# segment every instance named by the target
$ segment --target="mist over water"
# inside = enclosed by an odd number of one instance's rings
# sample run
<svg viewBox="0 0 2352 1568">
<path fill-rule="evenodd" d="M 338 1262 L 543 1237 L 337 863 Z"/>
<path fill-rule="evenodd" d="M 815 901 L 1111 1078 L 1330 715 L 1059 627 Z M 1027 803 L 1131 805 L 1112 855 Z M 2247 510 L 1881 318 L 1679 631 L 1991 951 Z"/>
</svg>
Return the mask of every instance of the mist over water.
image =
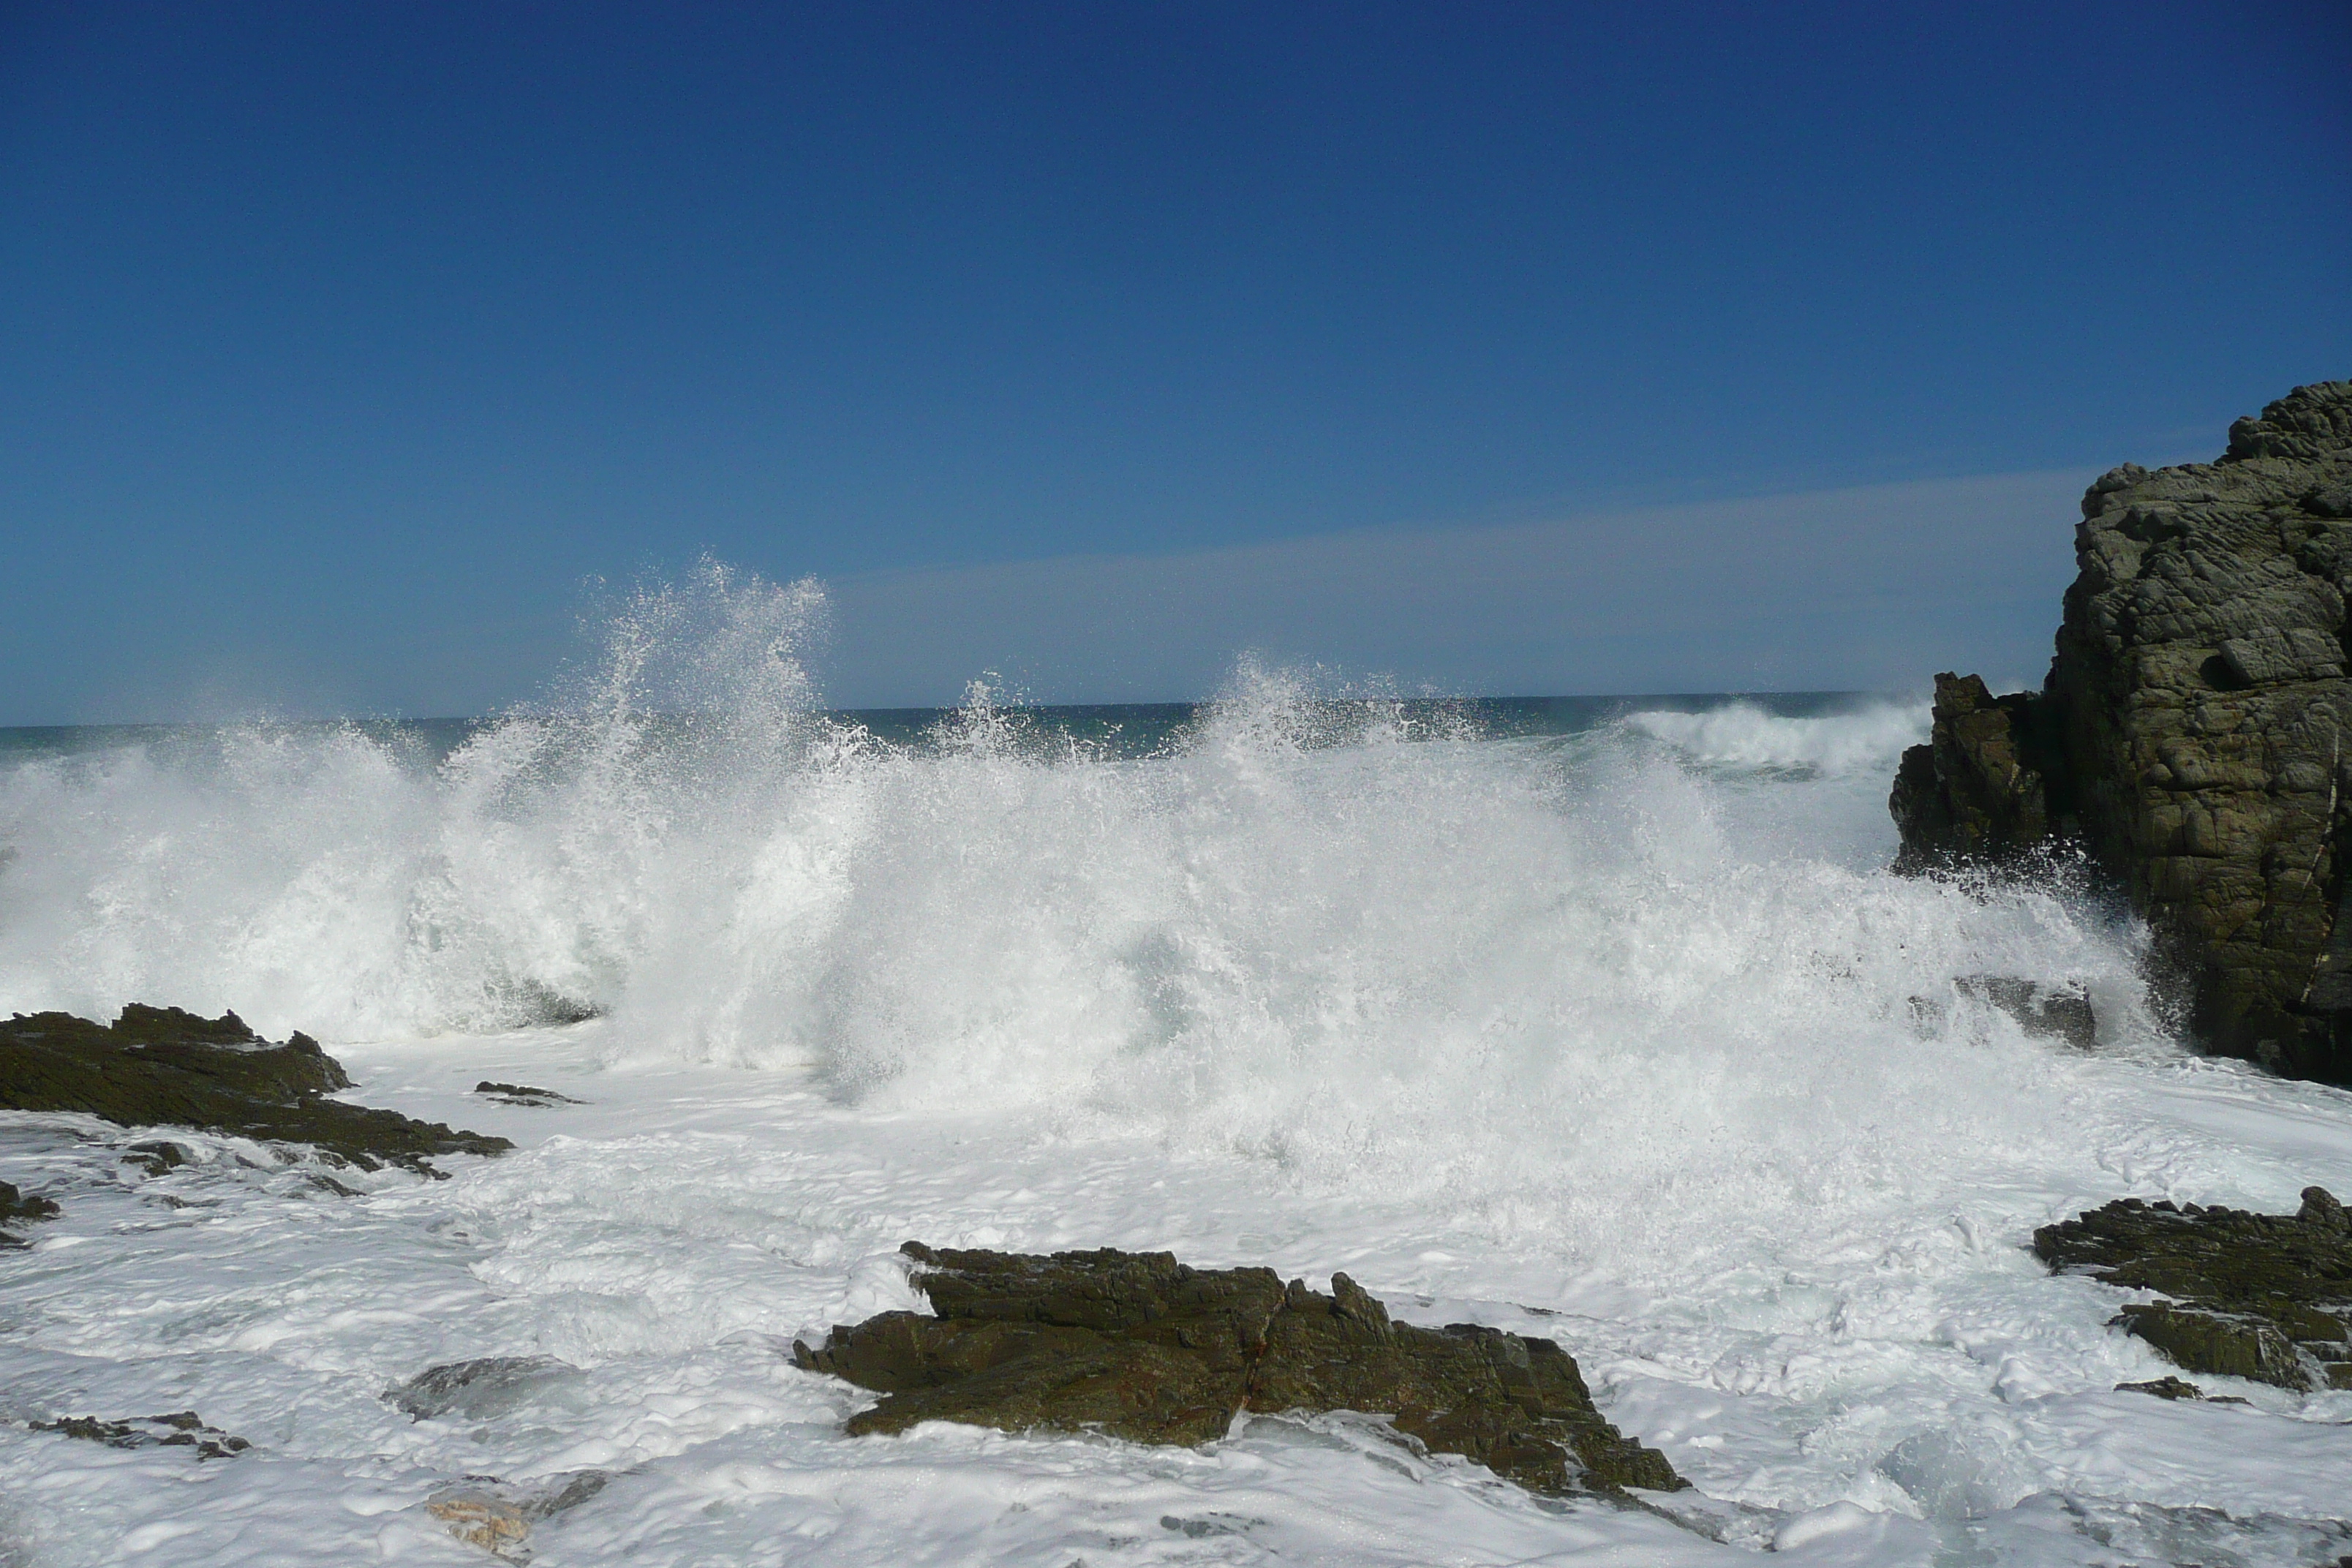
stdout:
<svg viewBox="0 0 2352 1568">
<path fill-rule="evenodd" d="M 1182 1147 L 1242 1151 L 1307 1184 L 1370 1181 L 1598 1245 L 1673 1235 L 1682 1221 L 1888 1193 L 2063 1136 L 2053 1057 L 1953 984 L 1989 973 L 2090 990 L 2112 1046 L 2163 1049 L 2137 979 L 2137 934 L 2058 889 L 1979 891 L 1887 877 L 1886 780 L 1925 712 L 1884 702 L 1793 717 L 1746 701 L 1686 711 L 1635 704 L 1557 734 L 1493 721 L 1475 706 L 1337 699 L 1313 679 L 1244 662 L 1218 699 L 1145 745 L 1099 724 L 1090 735 L 972 697 L 909 740 L 821 710 L 804 657 L 824 607 L 813 584 L 775 585 L 714 568 L 614 606 L 603 663 L 560 681 L 545 708 L 482 725 L 442 756 L 425 736 L 382 727 L 249 727 L 18 760 L 0 774 L 0 1006 L 109 1016 L 129 999 L 239 1012 L 273 1037 L 299 1026 L 333 1041 L 496 1030 L 604 1014 L 608 1054 L 809 1070 L 839 1100 L 879 1111 L 1038 1113 L 1066 1132 L 1145 1130 Z"/>
</svg>

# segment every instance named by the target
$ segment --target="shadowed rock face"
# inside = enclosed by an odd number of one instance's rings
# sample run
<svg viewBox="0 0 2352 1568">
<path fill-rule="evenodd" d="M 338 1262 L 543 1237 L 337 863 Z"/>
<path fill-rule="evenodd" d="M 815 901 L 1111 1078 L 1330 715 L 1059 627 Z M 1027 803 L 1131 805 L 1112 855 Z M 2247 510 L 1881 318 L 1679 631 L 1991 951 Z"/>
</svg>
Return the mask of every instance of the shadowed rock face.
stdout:
<svg viewBox="0 0 2352 1568">
<path fill-rule="evenodd" d="M 2168 1300 L 2125 1306 L 2118 1321 L 2189 1371 L 2242 1377 L 2298 1390 L 2326 1386 L 2352 1389 L 2352 1217 L 2326 1189 L 2311 1187 L 2296 1215 L 2284 1215 L 2124 1199 L 2034 1233 L 2033 1251 L 2053 1268 L 2080 1269 L 2107 1284 L 2159 1293 Z"/>
<path fill-rule="evenodd" d="M 371 1171 L 386 1162 L 429 1173 L 427 1156 L 462 1152 L 493 1154 L 513 1147 L 509 1142 L 323 1098 L 352 1082 L 337 1062 L 299 1032 L 281 1046 L 261 1040 L 233 1012 L 210 1021 L 182 1011 L 132 1004 L 110 1027 L 58 1012 L 16 1016 L 0 1026 L 0 1107 L 20 1110 L 81 1112 L 127 1126 L 182 1126 L 273 1142 L 301 1142 Z"/>
<path fill-rule="evenodd" d="M 2113 470 L 2089 488 L 2076 535 L 2077 563 L 2044 690 L 1994 699 L 1975 677 L 1938 676 L 1934 738 L 1905 756 L 1890 804 L 1902 831 L 1901 871 L 2010 862 L 2060 840 L 2074 840 L 2123 888 L 2159 936 L 2167 963 L 2187 981 L 2193 1030 L 2211 1047 L 2294 1074 L 2352 1083 L 2352 938 L 2346 848 L 2352 844 L 2351 681 L 2347 681 L 2346 595 L 2352 590 L 2352 381 L 2305 385 L 2231 428 L 2229 450 L 2214 463 Z"/>
<path fill-rule="evenodd" d="M 834 1330 L 824 1349 L 795 1344 L 795 1362 L 888 1395 L 848 1422 L 850 1434 L 896 1433 L 934 1418 L 1007 1429 L 1096 1430 L 1131 1441 L 1193 1445 L 1223 1436 L 1237 1413 L 1349 1410 L 1393 1415 L 1395 1430 L 1437 1451 L 1464 1455 L 1536 1491 L 1673 1489 L 1685 1485 L 1660 1454 L 1620 1435 L 1595 1409 L 1574 1361 L 1555 1344 L 1468 1324 L 1432 1330 L 1391 1322 L 1383 1305 L 1339 1274 L 1328 1297 L 1264 1268 L 1194 1270 L 1164 1253 L 1067 1252 L 1044 1257 L 931 1248 L 907 1243 L 937 1317 L 898 1311 Z"/>
</svg>

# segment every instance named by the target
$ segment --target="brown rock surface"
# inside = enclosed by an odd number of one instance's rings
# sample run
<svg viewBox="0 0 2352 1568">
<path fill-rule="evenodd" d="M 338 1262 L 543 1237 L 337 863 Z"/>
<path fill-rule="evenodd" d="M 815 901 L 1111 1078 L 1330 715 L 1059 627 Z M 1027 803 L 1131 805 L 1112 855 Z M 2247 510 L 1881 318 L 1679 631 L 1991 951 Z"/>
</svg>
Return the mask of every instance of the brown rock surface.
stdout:
<svg viewBox="0 0 2352 1568">
<path fill-rule="evenodd" d="M 1223 1436 L 1237 1413 L 1346 1409 L 1391 1415 L 1396 1431 L 1437 1451 L 1464 1455 L 1536 1491 L 1673 1489 L 1685 1485 L 1660 1454 L 1621 1435 L 1594 1407 L 1573 1359 L 1553 1343 L 1469 1324 L 1433 1330 L 1391 1322 L 1383 1305 L 1339 1274 L 1328 1296 L 1264 1268 L 1192 1269 L 1165 1253 L 1066 1252 L 1045 1257 L 930 1248 L 910 1241 L 903 1250 L 923 1267 L 918 1279 L 938 1315 L 894 1312 L 834 1330 L 823 1349 L 795 1344 L 797 1363 L 886 1394 L 884 1401 L 849 1420 L 851 1434 L 896 1433 L 933 1418 L 1014 1430 L 1092 1430 L 1139 1442 L 1195 1444 Z"/>
</svg>

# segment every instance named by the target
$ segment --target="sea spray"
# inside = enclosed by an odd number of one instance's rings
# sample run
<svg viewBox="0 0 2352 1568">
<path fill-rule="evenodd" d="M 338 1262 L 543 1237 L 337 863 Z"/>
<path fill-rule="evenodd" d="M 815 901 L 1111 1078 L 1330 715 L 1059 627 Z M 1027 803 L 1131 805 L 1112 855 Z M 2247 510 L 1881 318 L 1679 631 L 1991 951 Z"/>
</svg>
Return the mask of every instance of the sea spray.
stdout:
<svg viewBox="0 0 2352 1568">
<path fill-rule="evenodd" d="M 142 998 L 349 1039 L 487 1030 L 607 1014 L 607 1054 L 807 1070 L 842 1102 L 903 1114 L 1043 1112 L 1066 1133 L 1145 1131 L 1181 1149 L 1241 1151 L 1309 1185 L 1365 1182 L 1605 1249 L 1691 1244 L 1705 1228 L 1936 1181 L 1940 1163 L 2062 1136 L 2063 1064 L 1954 983 L 1986 973 L 2095 992 L 2111 1040 L 2161 1046 L 2140 999 L 2137 934 L 2060 889 L 1968 889 L 1885 875 L 1884 780 L 1917 716 L 1893 705 L 1799 720 L 1741 703 L 1695 714 L 1641 709 L 1573 734 L 1485 739 L 1468 711 L 1334 699 L 1318 680 L 1247 663 L 1192 725 L 1150 756 L 1118 756 L 1058 741 L 980 690 L 917 744 L 893 744 L 820 710 L 804 654 L 823 618 L 822 595 L 711 567 L 614 607 L 601 662 L 557 684 L 550 702 L 488 725 L 436 763 L 358 727 L 236 730 L 205 746 L 142 746 L 19 764 L 0 778 L 0 1005 L 100 1014 Z"/>
</svg>

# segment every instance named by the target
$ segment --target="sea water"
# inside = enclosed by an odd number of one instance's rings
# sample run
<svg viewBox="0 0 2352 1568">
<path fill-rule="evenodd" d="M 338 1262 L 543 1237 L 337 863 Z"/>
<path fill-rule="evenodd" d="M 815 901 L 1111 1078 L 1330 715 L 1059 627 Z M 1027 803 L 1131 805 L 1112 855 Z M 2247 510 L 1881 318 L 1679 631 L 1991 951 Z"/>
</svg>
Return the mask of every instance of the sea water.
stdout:
<svg viewBox="0 0 2352 1568">
<path fill-rule="evenodd" d="M 2143 978 L 2146 933 L 2074 868 L 1979 885 L 1892 878 L 1886 788 L 1925 709 L 1866 697 L 1441 702 L 1244 663 L 1212 703 L 1096 710 L 1024 709 L 982 688 L 946 712 L 829 713 L 802 657 L 821 595 L 713 571 L 616 615 L 604 657 L 493 721 L 12 732 L 0 742 L 0 1007 L 106 1016 L 138 999 L 319 1036 L 360 1080 L 352 1098 L 515 1140 L 502 1159 L 448 1159 L 448 1181 L 339 1170 L 229 1137 L 179 1135 L 196 1158 L 159 1177 L 119 1158 L 136 1135 L 83 1118 L 0 1113 L 0 1174 L 65 1206 L 0 1263 L 0 1562 L 36 1563 L 488 1563 L 424 1507 L 468 1476 L 520 1486 L 600 1469 L 605 1489 L 532 1532 L 540 1563 L 2332 1563 L 2352 1544 L 2352 1395 L 2232 1386 L 2246 1405 L 2168 1404 L 2115 1387 L 2172 1370 L 2109 1324 L 2121 1293 L 2046 1272 L 2024 1248 L 2034 1226 L 2122 1194 L 2291 1210 L 2307 1183 L 2352 1192 L 2352 1096 L 2196 1057 Z M 1534 1499 L 1460 1461 L 1402 1448 L 1367 1416 L 1253 1417 L 1198 1451 L 930 1426 L 903 1437 L 846 1439 L 839 1423 L 871 1396 L 790 1365 L 792 1339 L 922 1300 L 895 1250 L 908 1237 L 947 1247 L 1163 1248 L 1201 1266 L 1268 1265 L 1320 1287 L 1343 1268 L 1414 1322 L 1476 1321 L 1556 1339 L 1577 1356 L 1604 1411 L 1696 1484 L 1647 1508 Z M 560 1363 L 507 1399 L 418 1421 L 380 1395 L 433 1364 L 492 1354 Z M 26 1423 L 188 1410 L 255 1445 L 234 1460 L 75 1442 Z M 2095 1046 L 2031 1037 L 1967 981 L 1991 974 L 2087 995 Z M 542 1085 L 580 1103 L 514 1107 L 468 1092 L 480 1079 Z"/>
</svg>

